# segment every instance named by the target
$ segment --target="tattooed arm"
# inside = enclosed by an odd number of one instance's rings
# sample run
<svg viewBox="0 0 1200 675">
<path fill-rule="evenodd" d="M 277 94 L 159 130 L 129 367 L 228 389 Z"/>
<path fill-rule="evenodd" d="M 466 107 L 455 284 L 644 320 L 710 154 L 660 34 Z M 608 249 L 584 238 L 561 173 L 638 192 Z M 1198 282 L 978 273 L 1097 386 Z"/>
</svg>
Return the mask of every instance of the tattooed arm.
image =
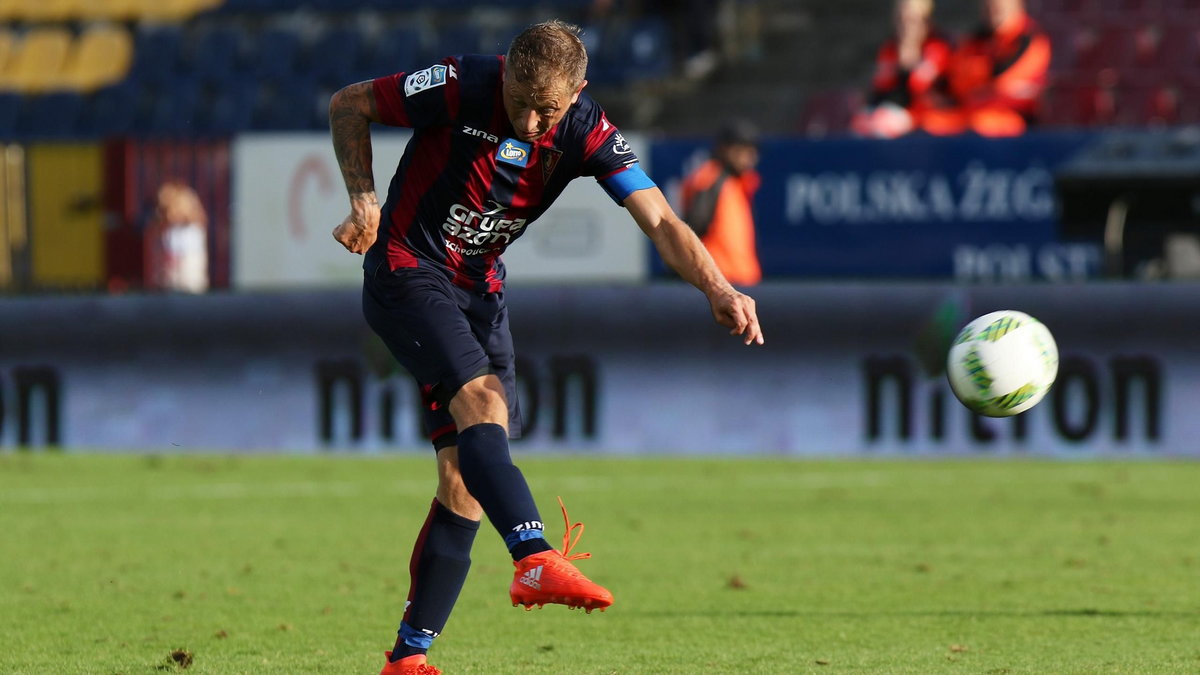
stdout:
<svg viewBox="0 0 1200 675">
<path fill-rule="evenodd" d="M 350 213 L 333 231 L 334 238 L 352 253 L 364 254 L 375 241 L 380 219 L 380 206 L 376 196 L 372 165 L 372 150 L 369 126 L 371 122 L 380 122 L 372 81 L 366 81 L 344 87 L 332 96 L 329 108 L 329 120 L 334 150 L 349 195 L 351 207 Z"/>
</svg>

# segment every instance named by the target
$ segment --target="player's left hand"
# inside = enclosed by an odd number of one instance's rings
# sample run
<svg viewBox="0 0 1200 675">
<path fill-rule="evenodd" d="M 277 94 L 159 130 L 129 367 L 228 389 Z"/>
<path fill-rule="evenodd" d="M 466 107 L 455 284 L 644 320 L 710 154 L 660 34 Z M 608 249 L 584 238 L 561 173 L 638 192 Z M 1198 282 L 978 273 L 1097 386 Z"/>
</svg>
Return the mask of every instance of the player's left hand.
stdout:
<svg viewBox="0 0 1200 675">
<path fill-rule="evenodd" d="M 742 335 L 744 344 L 764 344 L 764 338 L 756 311 L 756 303 L 752 298 L 733 289 L 727 291 L 710 299 L 713 314 L 716 321 L 722 325 L 730 328 L 730 335 Z"/>
</svg>

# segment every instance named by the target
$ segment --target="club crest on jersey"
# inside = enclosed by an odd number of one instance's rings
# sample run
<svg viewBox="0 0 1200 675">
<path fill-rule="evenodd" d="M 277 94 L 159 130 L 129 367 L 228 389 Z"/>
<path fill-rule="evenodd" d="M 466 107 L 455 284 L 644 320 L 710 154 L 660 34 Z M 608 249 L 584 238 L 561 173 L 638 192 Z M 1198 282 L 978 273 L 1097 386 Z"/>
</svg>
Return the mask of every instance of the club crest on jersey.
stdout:
<svg viewBox="0 0 1200 675">
<path fill-rule="evenodd" d="M 456 77 L 456 72 L 452 66 L 438 64 L 422 70 L 411 73 L 405 78 L 404 89 L 406 96 L 411 96 L 421 91 L 442 85 L 447 82 L 448 77 Z"/>
<path fill-rule="evenodd" d="M 499 161 L 514 165 L 523 168 L 527 166 L 531 148 L 530 144 L 521 142 L 511 138 L 507 138 L 502 141 L 495 157 Z"/>
<path fill-rule="evenodd" d="M 541 152 L 541 164 L 543 179 L 543 183 L 548 182 L 550 177 L 563 155 L 563 151 L 555 148 L 542 147 Z"/>
</svg>

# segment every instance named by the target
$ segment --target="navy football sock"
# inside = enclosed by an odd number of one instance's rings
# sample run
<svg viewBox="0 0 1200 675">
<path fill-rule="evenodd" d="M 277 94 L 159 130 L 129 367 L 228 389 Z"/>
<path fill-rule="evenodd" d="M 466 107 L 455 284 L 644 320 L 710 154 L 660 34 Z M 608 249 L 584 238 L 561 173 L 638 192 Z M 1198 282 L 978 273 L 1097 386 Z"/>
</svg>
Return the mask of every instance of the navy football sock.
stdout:
<svg viewBox="0 0 1200 675">
<path fill-rule="evenodd" d="M 465 581 L 470 565 L 470 551 L 480 523 L 455 514 L 435 499 L 414 547 L 410 563 L 411 584 L 405 613 L 391 657 L 393 661 L 428 650 L 433 640 L 443 629 Z"/>
<path fill-rule="evenodd" d="M 542 551 L 551 550 L 543 535 L 543 525 L 534 500 L 522 473 L 511 461 L 507 433 L 501 425 L 488 423 L 474 425 L 458 432 L 459 467 L 465 487 L 480 504 L 491 522 L 504 539 L 514 560 Z"/>
</svg>

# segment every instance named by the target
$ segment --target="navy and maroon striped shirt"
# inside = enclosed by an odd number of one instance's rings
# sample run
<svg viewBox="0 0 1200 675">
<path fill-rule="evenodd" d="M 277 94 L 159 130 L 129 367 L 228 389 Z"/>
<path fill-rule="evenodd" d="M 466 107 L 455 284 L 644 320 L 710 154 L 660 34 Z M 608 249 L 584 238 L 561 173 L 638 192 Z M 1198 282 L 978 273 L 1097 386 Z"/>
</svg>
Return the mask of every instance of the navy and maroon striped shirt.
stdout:
<svg viewBox="0 0 1200 675">
<path fill-rule="evenodd" d="M 655 186 L 638 166 L 638 158 L 598 104 L 582 93 L 559 124 L 532 144 L 516 140 L 502 101 L 503 56 L 466 55 L 449 57 L 424 70 L 396 74 L 374 80 L 373 89 L 382 122 L 415 130 L 391 182 L 382 212 L 380 235 L 371 253 L 385 253 L 390 269 L 418 267 L 441 270 L 456 285 L 481 292 L 494 292 L 502 289 L 505 273 L 500 254 L 551 205 L 573 178 L 593 175 L 619 204 L 634 190 Z"/>
</svg>

